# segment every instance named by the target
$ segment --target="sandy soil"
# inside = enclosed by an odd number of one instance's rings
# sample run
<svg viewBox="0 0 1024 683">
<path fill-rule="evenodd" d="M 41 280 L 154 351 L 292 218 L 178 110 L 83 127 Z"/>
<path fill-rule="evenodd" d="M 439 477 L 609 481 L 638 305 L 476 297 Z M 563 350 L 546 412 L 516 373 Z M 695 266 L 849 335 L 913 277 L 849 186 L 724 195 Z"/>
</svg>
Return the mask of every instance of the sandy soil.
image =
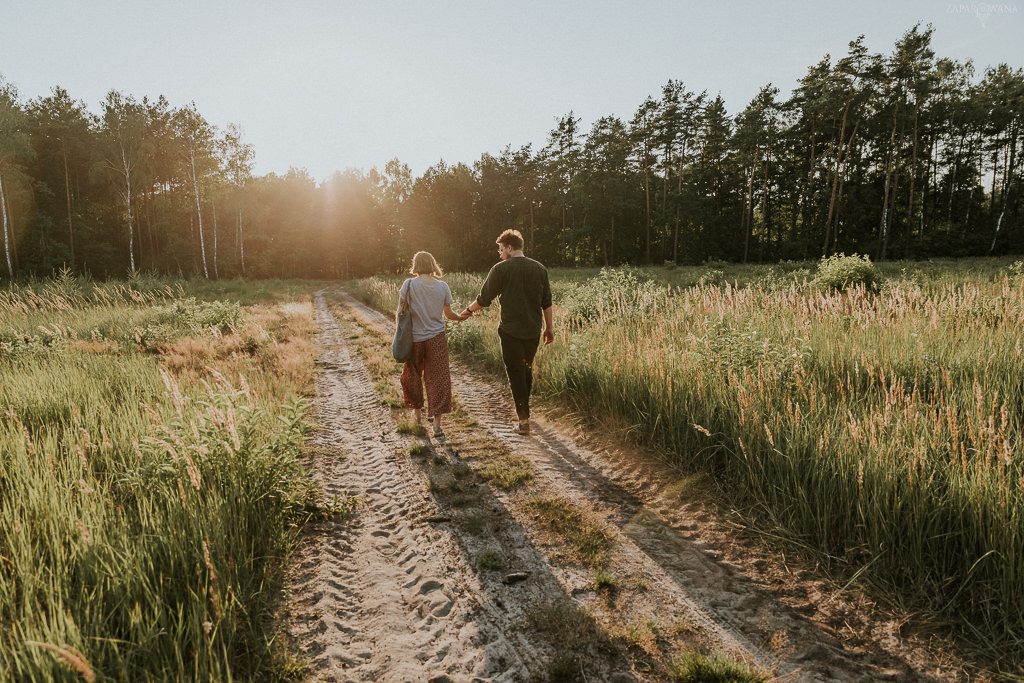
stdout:
<svg viewBox="0 0 1024 683">
<path fill-rule="evenodd" d="M 353 516 L 316 525 L 306 534 L 291 570 L 284 619 L 295 647 L 309 658 L 311 681 L 516 681 L 577 680 L 614 682 L 668 680 L 667 664 L 681 648 L 729 655 L 785 681 L 973 681 L 951 659 L 938 657 L 901 619 L 884 614 L 854 590 L 842 591 L 740 532 L 709 501 L 709 488 L 617 440 L 615 430 L 585 435 L 569 420 L 535 415 L 533 436 L 523 438 L 510 433 L 510 399 L 500 377 L 482 378 L 453 362 L 453 388 L 462 416 L 447 425 L 445 437 L 421 437 L 397 433 L 399 414 L 386 404 L 354 340 L 361 334 L 389 332 L 388 318 L 336 292 L 350 320 L 340 320 L 321 291 L 314 299 L 320 351 L 317 402 L 319 419 L 314 467 L 329 494 L 357 496 L 360 502 Z M 557 497 L 596 520 L 609 538 L 604 587 L 531 512 L 530 500 Z M 486 450 L 525 458 L 534 473 L 527 486 L 505 490 L 476 476 Z"/>
</svg>

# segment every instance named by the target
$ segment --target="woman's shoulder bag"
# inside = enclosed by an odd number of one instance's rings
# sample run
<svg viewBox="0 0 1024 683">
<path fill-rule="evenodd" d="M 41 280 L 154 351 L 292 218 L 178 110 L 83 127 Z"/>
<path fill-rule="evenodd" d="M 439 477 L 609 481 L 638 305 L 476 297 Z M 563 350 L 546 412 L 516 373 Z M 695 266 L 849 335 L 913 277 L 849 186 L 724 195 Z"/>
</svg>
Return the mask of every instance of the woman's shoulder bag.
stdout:
<svg viewBox="0 0 1024 683">
<path fill-rule="evenodd" d="M 392 344 L 392 354 L 397 362 L 407 362 L 412 356 L 413 342 L 411 313 L 408 299 L 411 294 L 412 284 L 410 280 L 403 294 L 400 290 L 399 304 L 396 319 L 396 329 Z"/>
</svg>

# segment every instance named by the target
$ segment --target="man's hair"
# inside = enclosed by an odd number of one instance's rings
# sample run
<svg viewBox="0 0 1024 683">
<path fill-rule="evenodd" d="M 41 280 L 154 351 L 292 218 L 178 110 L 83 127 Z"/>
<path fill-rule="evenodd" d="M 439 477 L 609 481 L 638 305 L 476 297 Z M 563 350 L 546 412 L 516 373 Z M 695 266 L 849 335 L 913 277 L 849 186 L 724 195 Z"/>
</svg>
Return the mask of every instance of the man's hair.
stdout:
<svg viewBox="0 0 1024 683">
<path fill-rule="evenodd" d="M 429 252 L 421 251 L 415 254 L 412 261 L 411 267 L 409 272 L 414 275 L 423 274 L 432 274 L 439 278 L 443 276 L 443 271 L 433 256 Z"/>
<path fill-rule="evenodd" d="M 497 238 L 496 243 L 501 244 L 505 246 L 510 247 L 514 250 L 519 250 L 523 249 L 524 241 L 522 234 L 517 230 L 510 229 L 506 230 Z"/>
</svg>

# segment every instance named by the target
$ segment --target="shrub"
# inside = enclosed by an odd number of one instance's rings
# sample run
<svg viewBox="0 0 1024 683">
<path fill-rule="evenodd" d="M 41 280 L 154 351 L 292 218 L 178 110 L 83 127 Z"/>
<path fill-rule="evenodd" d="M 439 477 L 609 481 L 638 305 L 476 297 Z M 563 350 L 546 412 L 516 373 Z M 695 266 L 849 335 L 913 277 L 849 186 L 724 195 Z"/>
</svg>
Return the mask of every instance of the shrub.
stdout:
<svg viewBox="0 0 1024 683">
<path fill-rule="evenodd" d="M 848 256 L 842 253 L 823 258 L 818 264 L 818 272 L 813 283 L 821 289 L 834 290 L 843 290 L 856 285 L 864 285 L 872 290 L 877 286 L 879 279 L 877 270 L 867 255 L 860 256 L 856 254 Z"/>
<path fill-rule="evenodd" d="M 597 320 L 602 314 L 621 315 L 628 318 L 636 315 L 645 310 L 653 299 L 666 297 L 667 292 L 666 288 L 628 268 L 618 269 L 602 268 L 598 275 L 585 283 L 571 286 L 566 290 L 561 302 L 564 309 L 566 319 L 575 323 L 585 323 Z"/>
<path fill-rule="evenodd" d="M 720 286 L 726 283 L 725 271 L 721 269 L 708 267 L 700 274 L 699 283 L 702 287 L 706 285 L 713 286 Z"/>
<path fill-rule="evenodd" d="M 132 338 L 137 345 L 142 349 L 148 351 L 154 351 L 159 343 L 174 340 L 177 335 L 174 329 L 170 325 L 153 324 L 135 328 L 132 332 Z"/>
<path fill-rule="evenodd" d="M 471 354 L 475 353 L 481 350 L 485 344 L 484 339 L 484 327 L 478 324 L 456 324 L 451 321 L 446 321 L 446 328 L 447 338 L 450 346 Z"/>
<path fill-rule="evenodd" d="M 801 337 L 794 337 L 788 346 L 769 338 L 747 325 L 742 324 L 734 325 L 723 319 L 707 322 L 706 327 L 709 333 L 697 339 L 696 352 L 704 358 L 704 362 L 710 365 L 718 364 L 737 370 L 745 368 L 754 369 L 761 366 L 779 379 L 791 378 L 796 365 L 806 356 L 811 353 L 809 343 Z"/>
<path fill-rule="evenodd" d="M 9 359 L 40 356 L 59 351 L 64 348 L 64 337 L 42 327 L 42 334 L 36 335 L 30 335 L 6 331 L 0 331 L 0 359 Z"/>
<path fill-rule="evenodd" d="M 776 271 L 774 267 L 769 267 L 763 276 L 754 281 L 753 286 L 757 287 L 766 292 L 777 292 L 787 290 L 794 285 L 798 287 L 805 283 L 811 272 L 804 268 L 789 270 Z"/>
<path fill-rule="evenodd" d="M 222 332 L 227 332 L 237 327 L 240 323 L 242 314 L 240 304 L 224 301 L 199 301 L 194 297 L 174 301 L 168 312 L 193 331 L 208 330 L 212 328 Z"/>
</svg>

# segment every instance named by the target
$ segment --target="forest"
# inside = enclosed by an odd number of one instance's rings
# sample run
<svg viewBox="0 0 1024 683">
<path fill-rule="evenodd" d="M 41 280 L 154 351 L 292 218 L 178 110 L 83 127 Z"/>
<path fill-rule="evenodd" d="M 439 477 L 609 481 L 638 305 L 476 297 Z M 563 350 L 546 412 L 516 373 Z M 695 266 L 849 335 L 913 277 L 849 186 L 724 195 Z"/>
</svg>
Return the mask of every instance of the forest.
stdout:
<svg viewBox="0 0 1024 683">
<path fill-rule="evenodd" d="M 191 103 L 177 108 L 165 99 L 110 91 L 95 113 L 60 86 L 47 96 L 22 101 L 14 84 L 0 78 L 0 205 L 5 259 L 0 276 L 19 281 L 65 269 L 102 278 L 140 271 L 209 277 L 358 277 L 401 269 L 415 250 L 430 249 L 449 270 L 481 270 L 492 264 L 494 237 L 505 228 L 518 228 L 527 240 L 527 253 L 552 266 L 656 265 L 804 260 L 840 253 L 865 254 L 876 260 L 995 255 L 1022 253 L 1020 135 L 1024 121 L 1024 71 L 1005 64 L 985 67 L 935 56 L 932 27 L 917 25 L 905 32 L 888 55 L 870 52 L 862 35 L 837 59 L 828 54 L 809 68 L 786 99 L 769 83 L 738 114 L 730 115 L 720 95 L 693 91 L 675 79 L 641 102 L 629 119 L 601 115 L 587 131 L 574 111 L 556 118 L 545 143 L 484 153 L 471 165 L 440 161 L 417 177 L 399 158 L 368 171 L 348 168 L 320 183 L 299 167 L 282 174 L 253 175 L 255 150 L 236 123 L 219 131 Z"/>
</svg>

